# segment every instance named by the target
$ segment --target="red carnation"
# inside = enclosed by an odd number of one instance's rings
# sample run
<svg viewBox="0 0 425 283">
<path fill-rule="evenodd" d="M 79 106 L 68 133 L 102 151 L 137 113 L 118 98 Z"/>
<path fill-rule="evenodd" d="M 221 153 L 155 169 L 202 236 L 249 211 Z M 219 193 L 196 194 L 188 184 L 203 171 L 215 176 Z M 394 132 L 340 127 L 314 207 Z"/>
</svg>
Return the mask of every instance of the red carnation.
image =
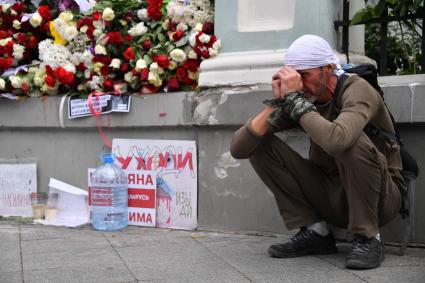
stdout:
<svg viewBox="0 0 425 283">
<path fill-rule="evenodd" d="M 157 62 L 158 66 L 164 69 L 168 67 L 169 65 L 169 59 L 167 55 L 163 54 L 160 55 L 155 58 L 155 62 Z"/>
<path fill-rule="evenodd" d="M 3 71 L 8 69 L 12 67 L 13 62 L 13 58 L 9 57 L 0 57 L 0 70 Z"/>
<path fill-rule="evenodd" d="M 63 67 L 59 67 L 54 70 L 55 77 L 63 84 L 70 84 L 73 82 L 74 78 L 74 74 L 71 72 L 66 71 Z"/>
<path fill-rule="evenodd" d="M 26 8 L 25 4 L 21 2 L 19 2 L 14 4 L 13 4 L 11 8 L 13 10 L 18 14 L 22 14 L 20 13 L 23 12 Z"/>
<path fill-rule="evenodd" d="M 104 89 L 108 91 L 113 90 L 114 84 L 112 80 L 110 79 L 106 80 L 103 83 L 103 85 Z"/>
<path fill-rule="evenodd" d="M 212 35 L 214 32 L 214 24 L 210 22 L 205 22 L 203 25 L 202 30 L 205 34 Z"/>
<path fill-rule="evenodd" d="M 16 37 L 17 42 L 22 45 L 24 45 L 24 44 L 26 40 L 26 35 L 23 33 L 18 33 Z"/>
<path fill-rule="evenodd" d="M 168 82 L 167 87 L 168 85 L 168 91 L 174 91 L 179 90 L 180 87 L 178 79 L 176 77 L 172 77 Z"/>
<path fill-rule="evenodd" d="M 177 25 L 177 24 L 170 20 L 168 23 L 168 27 L 167 27 L 169 31 L 176 31 Z"/>
<path fill-rule="evenodd" d="M 45 83 L 50 87 L 54 87 L 56 82 L 55 78 L 53 76 L 47 75 L 44 80 Z"/>
<path fill-rule="evenodd" d="M 128 47 L 124 52 L 123 54 L 124 58 L 130 61 L 135 59 L 134 51 L 133 51 L 132 47 Z"/>
<path fill-rule="evenodd" d="M 146 81 L 148 79 L 149 73 L 149 69 L 147 68 L 145 68 L 141 70 L 140 74 L 140 78 L 142 81 Z"/>
<path fill-rule="evenodd" d="M 143 49 L 147 51 L 151 49 L 152 47 L 152 42 L 149 40 L 145 40 L 142 44 Z"/>
<path fill-rule="evenodd" d="M 147 0 L 148 5 L 148 9 L 147 10 L 149 18 L 153 19 L 154 20 L 160 20 L 162 17 L 162 10 L 161 12 L 162 6 L 162 0 Z"/>
<path fill-rule="evenodd" d="M 133 36 L 132 36 L 128 34 L 126 35 L 125 36 L 125 41 L 128 42 L 132 40 L 133 40 Z"/>
<path fill-rule="evenodd" d="M 77 70 L 83 72 L 87 69 L 87 68 L 84 63 L 80 62 L 82 63 L 79 63 L 76 67 Z"/>
<path fill-rule="evenodd" d="M 4 39 L 8 37 L 9 37 L 9 33 L 3 30 L 0 30 L 0 39 Z"/>
<path fill-rule="evenodd" d="M 30 88 L 28 83 L 22 83 L 21 86 L 21 88 L 24 93 L 28 93 L 29 92 L 29 88 Z"/>
<path fill-rule="evenodd" d="M 178 41 L 184 36 L 185 32 L 181 30 L 177 30 L 172 36 L 172 37 L 174 41 Z"/>
<path fill-rule="evenodd" d="M 100 11 L 96 11 L 92 13 L 92 17 L 94 21 L 97 21 L 101 19 L 102 13 Z"/>
<path fill-rule="evenodd" d="M 43 19 L 43 20 L 47 21 L 50 20 L 51 16 L 51 13 L 48 6 L 46 5 L 41 5 L 43 6 L 39 6 L 38 11 L 38 12 Z"/>
<path fill-rule="evenodd" d="M 122 43 L 122 37 L 120 33 L 121 32 L 109 32 L 107 35 L 108 40 L 107 42 L 112 44 L 115 45 L 121 45 Z"/>
<path fill-rule="evenodd" d="M 125 73 L 129 70 L 130 67 L 128 63 L 121 63 L 120 66 L 120 72 Z"/>
<path fill-rule="evenodd" d="M 201 56 L 206 59 L 208 59 L 210 56 L 208 50 L 204 50 L 203 52 L 202 50 Z"/>
<path fill-rule="evenodd" d="M 105 77 L 107 77 L 109 74 L 109 66 L 107 65 L 103 65 L 100 69 L 100 73 Z"/>
<path fill-rule="evenodd" d="M 181 81 L 185 78 L 186 78 L 188 74 L 187 73 L 187 72 L 184 68 L 180 67 L 179 67 L 176 72 L 176 74 L 177 78 Z"/>
<path fill-rule="evenodd" d="M 36 36 L 32 35 L 28 38 L 26 47 L 30 49 L 34 49 L 38 47 L 38 40 Z"/>
</svg>

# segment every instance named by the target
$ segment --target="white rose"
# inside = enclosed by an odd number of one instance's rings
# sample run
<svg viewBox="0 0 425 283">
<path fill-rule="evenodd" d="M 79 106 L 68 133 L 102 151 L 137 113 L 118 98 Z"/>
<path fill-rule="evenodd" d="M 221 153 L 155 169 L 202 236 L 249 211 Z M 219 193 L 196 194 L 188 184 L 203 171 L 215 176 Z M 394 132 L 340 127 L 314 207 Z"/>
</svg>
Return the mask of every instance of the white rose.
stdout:
<svg viewBox="0 0 425 283">
<path fill-rule="evenodd" d="M 186 59 L 187 58 L 185 52 L 181 49 L 176 48 L 170 52 L 170 56 L 172 59 L 173 60 L 179 63 L 184 62 Z"/>
<path fill-rule="evenodd" d="M 142 35 L 148 31 L 148 28 L 143 24 L 145 23 L 141 22 L 134 26 L 127 32 L 132 36 L 138 36 Z"/>
<path fill-rule="evenodd" d="M 20 77 L 16 76 L 10 76 L 9 79 L 11 83 L 12 87 L 16 88 L 20 88 L 22 84 L 22 81 Z"/>
<path fill-rule="evenodd" d="M 142 59 L 138 59 L 136 63 L 135 69 L 138 73 L 139 72 L 143 69 L 148 67 L 147 66 L 146 61 Z"/>
<path fill-rule="evenodd" d="M 198 32 L 202 31 L 203 27 L 203 24 L 199 23 L 197 23 L 193 29 L 194 31 Z"/>
<path fill-rule="evenodd" d="M 162 24 L 162 28 L 165 30 L 168 30 L 169 20 L 170 19 L 166 19 Z"/>
<path fill-rule="evenodd" d="M 127 25 L 127 21 L 122 19 L 119 20 L 119 21 L 122 26 L 126 26 Z"/>
<path fill-rule="evenodd" d="M 149 19 L 147 9 L 139 9 L 137 12 L 137 17 L 141 20 L 147 20 Z"/>
<path fill-rule="evenodd" d="M 129 83 L 131 83 L 134 79 L 135 78 L 132 73 L 133 72 L 127 72 L 124 76 L 124 80 Z"/>
<path fill-rule="evenodd" d="M 0 78 L 0 90 L 4 90 L 6 85 L 6 83 L 4 79 Z"/>
<path fill-rule="evenodd" d="M 187 56 L 189 59 L 197 59 L 198 56 L 194 50 L 190 50 Z"/>
<path fill-rule="evenodd" d="M 158 64 L 155 62 L 151 64 L 149 68 L 150 71 L 153 72 L 158 72 L 159 68 Z"/>
<path fill-rule="evenodd" d="M 199 40 L 203 43 L 208 43 L 210 40 L 210 36 L 206 34 L 202 34 L 199 38 Z"/>
<path fill-rule="evenodd" d="M 31 16 L 31 17 L 29 21 L 30 23 L 33 27 L 37 27 L 41 24 L 42 20 L 42 19 L 41 15 L 37 12 L 35 13 Z"/>
<path fill-rule="evenodd" d="M 13 27 L 18 30 L 19 29 L 21 28 L 21 23 L 19 22 L 21 21 L 15 20 L 13 22 Z"/>
<path fill-rule="evenodd" d="M 213 57 L 217 55 L 218 53 L 218 51 L 212 48 L 209 48 L 208 50 L 210 57 Z"/>
<path fill-rule="evenodd" d="M 93 32 L 94 37 L 99 38 L 103 33 L 101 29 L 95 29 Z"/>
<path fill-rule="evenodd" d="M 60 19 L 65 22 L 67 23 L 71 21 L 72 21 L 73 17 L 73 14 L 72 13 L 68 11 L 64 11 L 59 14 L 59 19 Z"/>
<path fill-rule="evenodd" d="M 168 67 L 167 67 L 169 70 L 173 70 L 177 68 L 177 63 L 176 62 L 171 60 L 169 63 Z"/>
<path fill-rule="evenodd" d="M 70 62 L 67 62 L 61 66 L 66 70 L 66 71 L 71 72 L 75 74 L 76 73 L 76 69 L 75 65 Z"/>
<path fill-rule="evenodd" d="M 109 66 L 113 68 L 114 69 L 119 69 L 121 64 L 121 61 L 119 59 L 115 58 L 113 59 L 112 60 Z"/>
<path fill-rule="evenodd" d="M 98 45 L 95 46 L 95 54 L 100 55 L 107 55 L 107 52 L 104 46 L 98 44 Z"/>
<path fill-rule="evenodd" d="M 108 7 L 106 8 L 105 8 L 102 15 L 102 19 L 106 21 L 112 21 L 115 17 L 114 11 L 110 8 Z"/>
<path fill-rule="evenodd" d="M 158 73 L 156 72 L 149 72 L 148 79 L 149 83 L 153 84 L 154 86 L 158 87 L 162 85 L 162 79 L 160 78 Z"/>
</svg>

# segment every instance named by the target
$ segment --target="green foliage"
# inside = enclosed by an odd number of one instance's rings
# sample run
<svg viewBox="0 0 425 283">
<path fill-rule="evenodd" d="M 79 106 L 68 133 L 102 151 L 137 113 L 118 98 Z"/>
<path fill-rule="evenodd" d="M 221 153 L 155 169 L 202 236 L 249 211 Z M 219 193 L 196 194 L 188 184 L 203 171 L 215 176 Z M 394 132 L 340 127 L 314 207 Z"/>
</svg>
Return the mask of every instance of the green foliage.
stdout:
<svg viewBox="0 0 425 283">
<path fill-rule="evenodd" d="M 422 20 L 414 19 L 397 20 L 388 24 L 387 45 L 388 60 L 387 70 L 388 74 L 409 74 L 421 72 L 420 67 L 417 63 L 421 58 Z M 374 19 L 378 19 L 389 16 L 401 17 L 418 14 L 423 11 L 424 0 L 389 0 L 369 1 L 365 0 L 366 7 L 355 14 L 351 22 L 352 26 L 358 23 Z M 379 62 L 380 50 L 380 24 L 366 24 L 366 30 L 365 43 L 366 55 Z"/>
</svg>

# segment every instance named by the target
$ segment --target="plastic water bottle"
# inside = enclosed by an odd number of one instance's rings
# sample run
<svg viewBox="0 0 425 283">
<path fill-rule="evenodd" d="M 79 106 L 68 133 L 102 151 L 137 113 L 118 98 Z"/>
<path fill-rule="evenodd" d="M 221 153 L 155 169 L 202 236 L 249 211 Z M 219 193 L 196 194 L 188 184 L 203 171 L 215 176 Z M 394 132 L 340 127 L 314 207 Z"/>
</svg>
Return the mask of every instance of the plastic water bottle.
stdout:
<svg viewBox="0 0 425 283">
<path fill-rule="evenodd" d="M 112 154 L 102 154 L 101 157 L 102 165 L 97 168 L 91 177 L 91 191 L 92 213 L 92 222 L 93 226 L 96 230 L 109 231 L 120 230 L 128 225 L 128 193 L 127 176 L 124 171 L 113 163 L 115 156 Z"/>
</svg>

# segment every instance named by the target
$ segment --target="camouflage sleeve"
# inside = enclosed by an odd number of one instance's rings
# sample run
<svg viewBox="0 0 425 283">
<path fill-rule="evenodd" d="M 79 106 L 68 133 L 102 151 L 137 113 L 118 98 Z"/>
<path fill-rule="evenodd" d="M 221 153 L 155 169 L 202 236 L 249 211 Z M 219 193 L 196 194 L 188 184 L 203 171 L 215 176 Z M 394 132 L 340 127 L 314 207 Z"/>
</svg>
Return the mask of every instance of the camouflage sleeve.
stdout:
<svg viewBox="0 0 425 283">
<path fill-rule="evenodd" d="M 275 111 L 271 113 L 268 120 L 271 125 L 276 125 L 282 120 L 291 120 L 294 122 L 298 123 L 299 119 L 306 113 L 311 112 L 317 112 L 316 107 L 310 102 L 304 98 L 303 92 L 297 91 L 299 92 L 292 92 L 283 98 L 279 100 L 274 102 L 276 109 Z"/>
</svg>

